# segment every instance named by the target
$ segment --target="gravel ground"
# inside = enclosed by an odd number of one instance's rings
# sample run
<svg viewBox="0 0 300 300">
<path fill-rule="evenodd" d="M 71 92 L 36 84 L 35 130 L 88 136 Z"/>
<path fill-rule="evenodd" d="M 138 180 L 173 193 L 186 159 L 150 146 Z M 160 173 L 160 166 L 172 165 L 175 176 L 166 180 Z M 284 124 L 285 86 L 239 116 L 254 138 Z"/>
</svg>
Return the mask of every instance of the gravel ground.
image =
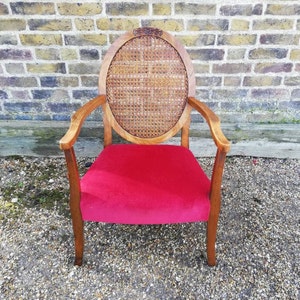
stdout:
<svg viewBox="0 0 300 300">
<path fill-rule="evenodd" d="M 299 185 L 300 165 L 298 160 L 269 159 L 245 157 L 230 157 L 227 161 L 223 184 L 223 202 L 219 225 L 217 248 L 218 265 L 214 267 L 207 267 L 205 257 L 205 224 L 190 224 L 155 226 L 136 226 L 89 223 L 86 227 L 86 240 L 85 261 L 82 267 L 73 267 L 73 241 L 67 201 L 68 189 L 64 160 L 60 158 L 38 158 L 12 157 L 0 159 L 0 299 L 300 299 L 299 268 L 299 222 L 300 218 L 299 209 L 300 189 Z M 208 172 L 212 165 L 212 159 L 202 157 L 199 161 Z M 80 159 L 80 172 L 84 173 L 90 159 Z"/>
</svg>

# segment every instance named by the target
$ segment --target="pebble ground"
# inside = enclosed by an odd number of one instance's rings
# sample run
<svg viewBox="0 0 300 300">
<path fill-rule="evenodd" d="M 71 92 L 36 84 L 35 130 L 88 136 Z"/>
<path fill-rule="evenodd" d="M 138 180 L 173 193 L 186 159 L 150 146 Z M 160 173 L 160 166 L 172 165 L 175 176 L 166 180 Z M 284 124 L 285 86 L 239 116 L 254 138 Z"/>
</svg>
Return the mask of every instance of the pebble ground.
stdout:
<svg viewBox="0 0 300 300">
<path fill-rule="evenodd" d="M 300 212 L 300 167 L 299 160 L 268 159 L 247 157 L 231 157 L 227 160 L 223 183 L 223 200 L 218 232 L 217 247 L 218 266 L 214 267 L 207 267 L 205 256 L 205 223 L 156 226 L 136 226 L 89 223 L 85 226 L 86 234 L 85 260 L 82 267 L 73 267 L 73 239 L 67 202 L 68 194 L 68 185 L 64 160 L 60 158 L 43 158 L 11 157 L 0 159 L 0 299 L 231 299 L 300 299 L 299 267 L 300 263 Z M 213 162 L 211 158 L 202 158 L 198 160 L 209 174 Z M 80 159 L 80 172 L 84 174 L 91 159 Z"/>
</svg>

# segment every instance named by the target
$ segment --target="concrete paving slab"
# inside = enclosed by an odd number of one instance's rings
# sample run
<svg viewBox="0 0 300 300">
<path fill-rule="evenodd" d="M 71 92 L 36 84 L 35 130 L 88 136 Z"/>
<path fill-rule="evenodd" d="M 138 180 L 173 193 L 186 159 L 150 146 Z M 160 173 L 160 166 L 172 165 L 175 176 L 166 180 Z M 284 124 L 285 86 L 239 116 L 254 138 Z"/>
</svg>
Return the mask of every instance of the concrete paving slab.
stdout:
<svg viewBox="0 0 300 300">
<path fill-rule="evenodd" d="M 263 157 L 286 158 L 300 159 L 300 124 L 222 124 L 222 128 L 225 134 L 232 143 L 232 147 L 229 156 L 244 156 Z M 25 156 L 63 156 L 63 152 L 58 147 L 58 141 L 64 134 L 69 126 L 69 122 L 59 122 L 5 121 L 0 121 L 0 156 L 24 155 Z M 103 129 L 97 122 L 86 122 L 75 146 L 77 156 L 88 157 L 96 157 L 103 147 L 102 143 L 103 137 Z M 203 123 L 196 123 L 191 126 L 190 148 L 197 157 L 207 157 L 215 155 L 216 149 L 213 142 L 210 137 L 209 127 Z M 170 140 L 170 144 L 180 144 L 180 137 L 175 137 Z M 114 142 L 118 143 L 123 140 L 115 135 Z"/>
</svg>

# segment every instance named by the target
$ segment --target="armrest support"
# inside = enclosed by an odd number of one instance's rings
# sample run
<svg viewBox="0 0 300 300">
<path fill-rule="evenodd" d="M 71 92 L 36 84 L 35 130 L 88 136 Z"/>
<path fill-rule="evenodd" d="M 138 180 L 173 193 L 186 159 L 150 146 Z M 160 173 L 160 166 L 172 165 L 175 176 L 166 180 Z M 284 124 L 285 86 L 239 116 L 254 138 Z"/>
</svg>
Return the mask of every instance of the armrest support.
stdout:
<svg viewBox="0 0 300 300">
<path fill-rule="evenodd" d="M 101 105 L 105 103 L 106 99 L 106 95 L 99 95 L 85 104 L 75 112 L 71 119 L 71 123 L 69 128 L 65 135 L 62 137 L 59 143 L 62 150 L 66 150 L 71 148 L 74 144 L 80 132 L 83 123 L 90 113 L 94 110 Z"/>
<path fill-rule="evenodd" d="M 188 99 L 188 103 L 195 109 L 204 117 L 208 124 L 212 135 L 212 137 L 218 149 L 227 154 L 230 149 L 230 143 L 227 139 L 223 133 L 220 125 L 220 121 L 218 116 L 205 104 L 193 97 L 189 97 Z"/>
</svg>

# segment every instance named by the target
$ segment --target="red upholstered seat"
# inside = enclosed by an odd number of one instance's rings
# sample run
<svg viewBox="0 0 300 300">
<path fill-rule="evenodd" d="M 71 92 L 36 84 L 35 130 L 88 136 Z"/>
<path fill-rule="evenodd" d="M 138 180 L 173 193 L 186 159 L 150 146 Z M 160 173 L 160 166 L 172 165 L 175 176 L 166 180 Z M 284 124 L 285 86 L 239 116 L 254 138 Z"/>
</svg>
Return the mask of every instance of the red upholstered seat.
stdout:
<svg viewBox="0 0 300 300">
<path fill-rule="evenodd" d="M 209 194 L 210 190 L 210 181 L 191 152 L 182 146 L 159 145 L 145 145 L 124 144 L 120 145 L 111 145 L 105 148 L 81 180 L 81 200 L 80 204 L 83 221 L 92 221 L 127 224 L 162 224 L 184 222 L 207 221 L 209 216 L 210 206 Z"/>
</svg>

